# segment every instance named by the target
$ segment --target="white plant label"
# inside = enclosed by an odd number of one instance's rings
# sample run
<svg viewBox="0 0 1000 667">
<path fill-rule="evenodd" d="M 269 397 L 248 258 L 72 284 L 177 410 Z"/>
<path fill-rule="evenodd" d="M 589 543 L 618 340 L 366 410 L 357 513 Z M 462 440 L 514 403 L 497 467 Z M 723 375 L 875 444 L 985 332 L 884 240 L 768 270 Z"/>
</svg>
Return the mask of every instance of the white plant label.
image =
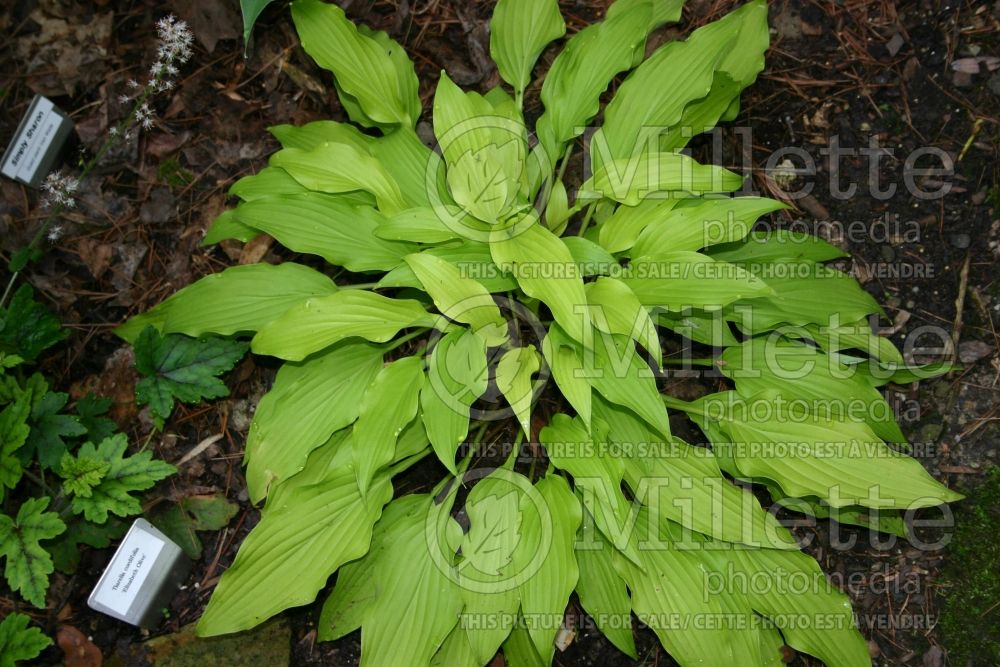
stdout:
<svg viewBox="0 0 1000 667">
<path fill-rule="evenodd" d="M 123 615 L 127 614 L 138 592 L 142 587 L 164 545 L 164 541 L 142 530 L 131 530 L 116 552 L 114 558 L 107 570 L 94 599 L 99 603 Z"/>
<path fill-rule="evenodd" d="M 31 181 L 41 161 L 46 154 L 63 120 L 54 110 L 54 105 L 46 98 L 39 98 L 38 102 L 31 111 L 31 116 L 24 125 L 20 134 L 13 143 L 7 159 L 2 166 L 3 175 L 27 182 Z"/>
</svg>

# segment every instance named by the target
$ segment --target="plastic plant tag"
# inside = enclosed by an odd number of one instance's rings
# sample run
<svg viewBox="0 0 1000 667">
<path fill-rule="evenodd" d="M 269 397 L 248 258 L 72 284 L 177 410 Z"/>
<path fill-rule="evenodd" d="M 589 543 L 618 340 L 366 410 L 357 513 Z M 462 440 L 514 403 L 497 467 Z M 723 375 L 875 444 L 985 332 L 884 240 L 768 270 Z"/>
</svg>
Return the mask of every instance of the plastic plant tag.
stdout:
<svg viewBox="0 0 1000 667">
<path fill-rule="evenodd" d="M 3 156 L 0 166 L 0 171 L 3 175 L 37 189 L 51 169 L 73 128 L 73 122 L 48 99 L 36 94 L 25 114 Z"/>
<path fill-rule="evenodd" d="M 154 627 L 162 617 L 164 609 L 190 571 L 191 563 L 179 546 L 144 519 L 137 519 L 125 536 L 88 599 L 88 607 L 130 624 L 146 628 Z"/>
</svg>

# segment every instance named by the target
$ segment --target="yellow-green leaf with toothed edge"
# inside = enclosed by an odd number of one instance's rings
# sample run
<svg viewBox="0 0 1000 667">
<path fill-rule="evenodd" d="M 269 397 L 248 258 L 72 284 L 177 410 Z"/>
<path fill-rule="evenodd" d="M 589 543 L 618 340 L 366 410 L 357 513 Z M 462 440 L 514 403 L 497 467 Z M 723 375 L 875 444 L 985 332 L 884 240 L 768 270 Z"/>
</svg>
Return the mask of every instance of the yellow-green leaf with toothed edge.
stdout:
<svg viewBox="0 0 1000 667">
<path fill-rule="evenodd" d="M 6 562 L 4 574 L 8 585 L 34 606 L 45 607 L 50 575 L 54 569 L 50 553 L 39 542 L 56 537 L 66 531 L 66 526 L 57 512 L 47 511 L 50 499 L 47 495 L 27 499 L 18 506 L 16 516 L 12 518 L 0 512 L 0 556 L 4 557 Z M 138 500 L 128 497 L 132 501 L 138 506 Z M 127 489 L 119 494 L 127 496 Z M 105 509 L 105 522 L 108 513 Z M 164 466 L 164 462 L 156 462 Z"/>
<path fill-rule="evenodd" d="M 519 98 L 529 83 L 535 62 L 544 49 L 550 42 L 564 36 L 565 25 L 556 0 L 499 0 L 494 10 L 490 26 L 490 51 L 502 78 L 510 84 Z"/>
<path fill-rule="evenodd" d="M 697 423 L 715 426 L 705 432 L 713 439 L 713 447 L 732 460 L 745 476 L 774 480 L 788 496 L 816 496 L 834 508 L 852 505 L 903 510 L 937 505 L 961 499 L 961 495 L 947 488 L 932 478 L 917 460 L 892 450 L 863 422 L 819 416 L 802 410 L 802 406 L 769 392 L 746 398 L 732 391 L 709 395 L 689 404 L 676 404 Z M 724 434 L 728 440 L 717 442 L 719 434 Z"/>
<path fill-rule="evenodd" d="M 352 459 L 361 492 L 365 494 L 381 469 L 393 461 L 398 438 L 403 429 L 417 414 L 418 398 L 424 382 L 424 360 L 417 355 L 396 360 L 382 368 L 361 396 L 359 414 L 353 429 Z"/>
<path fill-rule="evenodd" d="M 251 347 L 255 353 L 274 356 L 292 361 L 299 361 L 341 340 L 356 337 L 379 343 L 388 341 L 404 328 L 414 326 L 432 326 L 434 319 L 417 300 L 394 299 L 363 290 L 343 290 L 329 296 L 309 299 L 293 307 L 261 329 L 252 340 Z"/>
<path fill-rule="evenodd" d="M 533 398 L 533 385 L 531 378 L 540 368 L 539 354 L 533 346 L 513 348 L 503 354 L 496 368 L 496 382 L 499 389 L 507 400 L 525 434 L 530 437 L 530 411 Z"/>
<path fill-rule="evenodd" d="M 267 493 L 274 480 L 282 481 L 296 475 L 304 468 L 309 453 L 324 442 L 336 431 L 354 422 L 359 414 L 359 398 L 382 367 L 383 349 L 361 340 L 347 340 L 302 361 L 284 364 L 278 372 L 273 385 L 258 404 L 248 433 L 245 453 L 247 486 L 252 502 L 259 502 Z"/>
<path fill-rule="evenodd" d="M 439 459 L 453 474 L 457 474 L 455 463 L 456 449 L 468 435 L 470 419 L 470 405 L 486 391 L 489 378 L 485 341 L 475 333 L 466 329 L 459 329 L 448 333 L 439 340 L 431 353 L 427 373 L 427 379 L 420 391 L 421 417 L 428 437 Z"/>
<path fill-rule="evenodd" d="M 571 338 L 582 342 L 589 325 L 584 286 L 577 267 L 565 243 L 540 224 L 536 214 L 532 212 L 506 227 L 494 229 L 490 237 L 490 250 L 494 261 L 501 270 L 513 274 L 521 289 L 529 296 L 540 299 L 549 309 L 558 323 Z"/>
<path fill-rule="evenodd" d="M 332 71 L 335 75 L 338 91 L 346 94 L 349 102 L 361 112 L 351 119 L 365 125 L 394 125 L 415 126 L 421 110 L 417 79 L 413 65 L 401 47 L 385 34 L 357 28 L 338 6 L 315 0 L 296 0 L 292 5 L 292 15 L 303 49 L 321 66 Z"/>
<path fill-rule="evenodd" d="M 228 335 L 243 332 L 255 332 L 292 307 L 310 298 L 334 294 L 337 290 L 335 284 L 327 277 L 311 268 L 291 262 L 276 265 L 262 263 L 231 267 L 218 273 L 207 276 L 180 290 L 152 309 L 131 319 L 124 325 L 115 330 L 116 335 L 131 343 L 147 325 L 154 325 L 162 334 L 181 333 L 194 337 L 209 333 Z"/>
<path fill-rule="evenodd" d="M 507 323 L 490 294 L 484 286 L 472 279 L 464 276 L 458 268 L 445 260 L 426 253 L 406 255 L 405 260 L 443 315 L 453 320 L 467 324 L 491 347 L 499 346 L 508 339 Z"/>
</svg>

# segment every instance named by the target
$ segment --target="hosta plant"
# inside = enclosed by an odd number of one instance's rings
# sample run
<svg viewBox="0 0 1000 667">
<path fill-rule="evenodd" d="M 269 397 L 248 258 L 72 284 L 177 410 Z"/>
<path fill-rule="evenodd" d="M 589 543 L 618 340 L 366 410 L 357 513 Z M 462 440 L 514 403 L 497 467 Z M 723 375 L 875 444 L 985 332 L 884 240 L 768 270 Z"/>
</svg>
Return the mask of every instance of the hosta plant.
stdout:
<svg viewBox="0 0 1000 667">
<path fill-rule="evenodd" d="M 680 16 L 679 0 L 616 0 L 604 19 L 568 39 L 539 86 L 542 111 L 530 130 L 524 112 L 536 59 L 566 31 L 555 0 L 499 0 L 491 21 L 491 52 L 506 85 L 481 93 L 463 91 L 442 71 L 428 112 L 437 144 L 429 149 L 414 131 L 422 110 L 413 63 L 390 36 L 350 22 L 339 7 L 316 0 L 295 0 L 291 11 L 304 50 L 329 71 L 350 123 L 327 121 L 271 128 L 282 147 L 262 170 L 231 188 L 241 202 L 212 224 L 206 242 L 270 235 L 301 260 L 236 266 L 197 281 L 118 330 L 129 341 L 150 325 L 164 334 L 250 336 L 252 352 L 282 360 L 272 390 L 258 404 L 246 443 L 246 481 L 262 517 L 219 582 L 198 627 L 203 636 L 244 630 L 289 607 L 310 603 L 337 573 L 319 619 L 318 638 L 329 641 L 361 628 L 362 665 L 485 665 L 501 650 L 510 665 L 548 665 L 572 595 L 618 649 L 634 657 L 633 620 L 645 622 L 680 664 L 779 664 L 784 644 L 834 665 L 867 665 L 868 648 L 853 623 L 851 604 L 745 485 L 751 481 L 796 510 L 899 530 L 901 512 L 955 499 L 914 460 L 888 446 L 905 440 L 878 387 L 915 377 L 891 343 L 874 335 L 867 319 L 881 309 L 852 279 L 824 264 L 844 253 L 806 234 L 751 232 L 757 218 L 784 207 L 771 199 L 737 195 L 744 177 L 680 153 L 691 137 L 738 113 L 740 92 L 761 72 L 768 39 L 765 3 L 758 0 L 644 56 L 649 33 Z M 684 339 L 713 348 L 720 391 L 688 401 L 671 395 L 665 355 Z M 671 432 L 671 415 L 699 425 L 707 446 L 689 445 Z M 626 75 L 601 110 L 601 98 L 619 75 Z M 580 138 L 602 111 L 600 128 Z"/>
</svg>

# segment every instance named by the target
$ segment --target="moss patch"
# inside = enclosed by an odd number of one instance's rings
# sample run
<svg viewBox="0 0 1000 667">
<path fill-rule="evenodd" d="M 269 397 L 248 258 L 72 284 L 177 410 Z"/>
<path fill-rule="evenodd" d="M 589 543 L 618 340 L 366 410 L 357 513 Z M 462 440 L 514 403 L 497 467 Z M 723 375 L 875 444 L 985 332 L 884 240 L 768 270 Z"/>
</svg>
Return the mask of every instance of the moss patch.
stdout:
<svg viewBox="0 0 1000 667">
<path fill-rule="evenodd" d="M 956 513 L 956 531 L 948 550 L 948 557 L 941 575 L 941 582 L 946 585 L 941 595 L 940 626 L 944 646 L 948 648 L 951 664 L 1000 664 L 1000 576 L 996 573 L 1000 563 L 1000 542 L 997 538 L 997 528 L 1000 524 L 1000 467 L 993 467 L 979 487 L 969 491 L 963 509 Z"/>
</svg>

